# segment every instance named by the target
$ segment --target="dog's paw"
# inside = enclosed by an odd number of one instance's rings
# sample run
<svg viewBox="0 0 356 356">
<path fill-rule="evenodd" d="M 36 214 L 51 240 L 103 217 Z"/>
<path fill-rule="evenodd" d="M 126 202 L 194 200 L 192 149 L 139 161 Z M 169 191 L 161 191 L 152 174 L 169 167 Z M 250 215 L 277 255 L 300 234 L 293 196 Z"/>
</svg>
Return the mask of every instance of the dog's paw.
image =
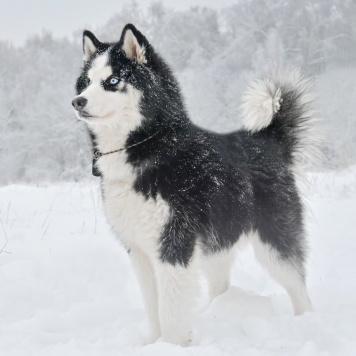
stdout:
<svg viewBox="0 0 356 356">
<path fill-rule="evenodd" d="M 143 341 L 143 345 L 147 345 L 155 343 L 161 336 L 161 335 L 160 331 L 156 331 L 150 330 L 152 331 L 147 332 L 145 336 L 144 337 Z"/>
<path fill-rule="evenodd" d="M 192 332 L 190 332 L 187 336 L 183 337 L 177 334 L 173 335 L 165 335 L 160 338 L 159 341 L 166 342 L 184 347 L 194 346 L 196 344 L 194 340 L 195 340 L 194 333 Z"/>
</svg>

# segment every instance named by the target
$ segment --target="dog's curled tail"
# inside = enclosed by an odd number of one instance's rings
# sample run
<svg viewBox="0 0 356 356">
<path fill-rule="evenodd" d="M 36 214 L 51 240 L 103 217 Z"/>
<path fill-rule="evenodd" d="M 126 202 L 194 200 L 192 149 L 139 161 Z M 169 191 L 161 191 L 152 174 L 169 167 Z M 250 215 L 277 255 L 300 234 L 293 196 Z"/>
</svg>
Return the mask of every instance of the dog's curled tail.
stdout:
<svg viewBox="0 0 356 356">
<path fill-rule="evenodd" d="M 243 97 L 242 112 L 244 123 L 244 127 L 252 134 L 257 133 L 260 135 L 273 135 L 285 148 L 290 153 L 293 163 L 305 163 L 318 160 L 320 155 L 319 150 L 321 140 L 313 129 L 314 123 L 316 120 L 316 114 L 312 107 L 314 99 L 311 93 L 311 80 L 303 77 L 299 70 L 293 69 L 292 70 L 275 72 L 269 77 L 263 80 L 256 80 L 247 91 Z"/>
</svg>

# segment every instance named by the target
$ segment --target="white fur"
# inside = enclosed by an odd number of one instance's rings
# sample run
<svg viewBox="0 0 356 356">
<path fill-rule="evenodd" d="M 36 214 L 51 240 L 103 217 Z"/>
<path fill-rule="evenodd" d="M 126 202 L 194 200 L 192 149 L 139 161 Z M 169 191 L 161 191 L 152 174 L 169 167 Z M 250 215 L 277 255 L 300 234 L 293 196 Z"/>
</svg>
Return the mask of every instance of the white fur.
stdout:
<svg viewBox="0 0 356 356">
<path fill-rule="evenodd" d="M 298 263 L 293 264 L 282 259 L 272 247 L 262 242 L 257 234 L 251 234 L 250 239 L 253 246 L 256 257 L 263 267 L 265 267 L 272 277 L 285 288 L 291 299 L 295 315 L 299 315 L 312 310 L 312 306 L 307 291 L 303 274 L 299 269 Z"/>
<path fill-rule="evenodd" d="M 156 269 L 156 273 L 158 289 L 159 311 L 159 318 L 161 326 L 162 336 L 162 340 L 185 346 L 187 346 L 191 340 L 194 322 L 196 318 L 198 309 L 197 306 L 197 299 L 199 291 L 199 262 L 198 257 L 196 254 L 191 260 L 187 267 L 179 265 L 174 266 L 168 263 L 163 264 L 157 261 Z"/>
<path fill-rule="evenodd" d="M 151 258 L 147 254 L 147 253 L 140 248 L 135 247 L 130 250 L 130 257 L 140 288 L 147 316 L 149 328 L 149 333 L 145 341 L 147 343 L 153 343 L 162 335 L 158 311 L 158 293 L 156 277 Z"/>
<path fill-rule="evenodd" d="M 281 90 L 274 81 L 268 80 L 258 80 L 254 82 L 245 94 L 243 98 L 244 102 L 242 106 L 243 112 L 244 125 L 246 129 L 252 132 L 258 131 L 268 126 L 271 122 L 275 113 L 277 113 L 280 108 L 281 98 Z"/>
</svg>

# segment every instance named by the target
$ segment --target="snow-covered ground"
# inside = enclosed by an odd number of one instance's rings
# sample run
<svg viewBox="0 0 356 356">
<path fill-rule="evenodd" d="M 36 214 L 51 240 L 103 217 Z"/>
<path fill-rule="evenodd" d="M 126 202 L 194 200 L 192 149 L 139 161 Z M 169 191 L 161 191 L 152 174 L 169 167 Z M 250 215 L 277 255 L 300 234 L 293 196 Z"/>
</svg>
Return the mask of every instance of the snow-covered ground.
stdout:
<svg viewBox="0 0 356 356">
<path fill-rule="evenodd" d="M 206 297 L 202 297 L 201 313 L 197 324 L 195 346 L 184 348 L 161 342 L 145 346 L 141 345 L 145 329 L 145 316 L 137 284 L 125 252 L 113 237 L 102 213 L 97 183 L 67 184 L 44 187 L 14 185 L 0 188 L 0 355 L 72 356 L 141 355 L 169 356 L 182 355 L 200 356 L 231 355 L 299 355 L 356 355 L 356 228 L 356 167 L 339 173 L 312 174 L 309 204 L 311 213 L 309 224 L 311 249 L 308 284 L 315 311 L 299 317 L 292 316 L 292 309 L 286 294 L 255 262 L 252 252 L 248 249 L 240 253 L 233 271 L 233 287 L 208 306 Z"/>
</svg>

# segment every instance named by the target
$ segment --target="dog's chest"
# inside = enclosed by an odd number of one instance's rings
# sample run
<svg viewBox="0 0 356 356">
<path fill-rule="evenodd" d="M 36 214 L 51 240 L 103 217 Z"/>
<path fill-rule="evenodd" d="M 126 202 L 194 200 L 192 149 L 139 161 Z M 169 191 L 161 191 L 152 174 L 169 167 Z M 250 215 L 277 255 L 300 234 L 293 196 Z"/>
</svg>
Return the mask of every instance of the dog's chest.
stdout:
<svg viewBox="0 0 356 356">
<path fill-rule="evenodd" d="M 156 199 L 150 198 L 146 199 L 143 195 L 137 192 L 133 187 L 136 179 L 136 175 L 128 164 L 116 161 L 114 171 L 111 166 L 108 159 L 108 162 L 102 161 L 101 166 L 103 173 L 103 187 L 104 209 L 109 222 L 113 228 L 118 237 L 128 250 L 137 245 L 143 248 L 156 248 L 158 240 L 169 217 L 169 205 L 158 195 Z M 105 165 L 107 165 L 107 172 L 112 176 L 105 175 Z M 116 177 L 112 174 L 116 171 Z"/>
</svg>

